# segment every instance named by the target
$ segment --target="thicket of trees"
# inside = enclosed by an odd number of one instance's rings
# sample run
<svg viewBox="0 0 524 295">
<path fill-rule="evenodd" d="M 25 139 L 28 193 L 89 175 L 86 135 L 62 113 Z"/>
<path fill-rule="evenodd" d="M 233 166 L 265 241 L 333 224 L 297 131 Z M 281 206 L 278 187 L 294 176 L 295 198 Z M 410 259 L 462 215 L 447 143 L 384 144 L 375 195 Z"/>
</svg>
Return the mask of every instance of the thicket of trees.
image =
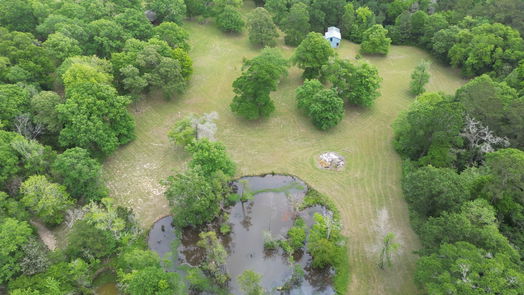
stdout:
<svg viewBox="0 0 524 295">
<path fill-rule="evenodd" d="M 484 75 L 472 80 L 457 90 L 455 95 L 449 96 L 438 93 L 422 93 L 409 108 L 399 116 L 394 125 L 395 135 L 394 146 L 404 158 L 403 189 L 411 211 L 412 222 L 422 241 L 421 258 L 417 264 L 416 281 L 429 293 L 450 293 L 471 294 L 495 292 L 510 293 L 520 293 L 524 288 L 524 273 L 520 264 L 524 246 L 522 225 L 524 165 L 524 153 L 520 139 L 523 112 L 521 105 L 524 98 L 517 95 L 517 91 L 503 82 L 497 82 L 488 76 Z M 519 112 L 519 120 L 515 120 L 514 112 Z"/>
<path fill-rule="evenodd" d="M 129 104 L 153 89 L 161 90 L 168 98 L 184 90 L 192 72 L 192 63 L 188 53 L 187 34 L 180 23 L 187 13 L 183 0 L 174 1 L 154 0 L 144 2 L 131 0 L 97 1 L 8 1 L 0 2 L 0 247 L 0 283 L 11 294 L 92 294 L 94 274 L 103 267 L 119 274 L 118 281 L 127 294 L 171 294 L 184 294 L 177 276 L 164 271 L 158 258 L 144 248 L 141 235 L 130 211 L 114 206 L 101 179 L 101 160 L 134 138 L 134 122 L 128 111 Z M 70 229 L 65 241 L 66 247 L 50 251 L 37 236 L 32 221 L 51 227 L 61 224 Z M 112 262 L 131 253 L 152 259 L 142 264 L 129 261 L 124 271 Z M 147 9 L 155 10 L 157 19 L 152 24 L 143 13 Z"/>
</svg>

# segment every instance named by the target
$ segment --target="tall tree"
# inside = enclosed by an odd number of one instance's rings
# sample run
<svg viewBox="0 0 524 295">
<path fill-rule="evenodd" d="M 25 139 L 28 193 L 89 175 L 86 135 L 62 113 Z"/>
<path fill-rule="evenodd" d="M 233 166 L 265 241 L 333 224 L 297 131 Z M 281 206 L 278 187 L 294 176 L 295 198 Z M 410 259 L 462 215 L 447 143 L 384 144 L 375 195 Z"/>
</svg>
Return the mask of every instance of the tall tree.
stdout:
<svg viewBox="0 0 524 295">
<path fill-rule="evenodd" d="M 20 190 L 23 196 L 21 202 L 34 214 L 43 220 L 44 222 L 55 225 L 61 223 L 63 220 L 65 212 L 73 203 L 65 189 L 65 187 L 48 181 L 46 177 L 42 175 L 35 175 L 30 177 L 22 183 Z"/>
<path fill-rule="evenodd" d="M 168 187 L 165 194 L 172 205 L 172 209 L 174 216 L 174 223 L 178 226 L 182 227 L 191 226 L 196 226 L 203 224 L 212 220 L 218 216 L 224 196 L 227 190 L 227 183 L 228 179 L 221 170 L 211 175 L 204 174 L 203 169 L 197 166 L 175 176 L 167 179 L 166 184 Z"/>
<path fill-rule="evenodd" d="M 195 168 L 200 167 L 205 175 L 211 175 L 219 171 L 223 172 L 226 176 L 233 177 L 236 169 L 235 164 L 229 157 L 226 152 L 225 147 L 221 142 L 212 142 L 205 138 L 198 140 L 189 145 L 188 150 L 191 153 L 192 157 L 188 167 Z"/>
<path fill-rule="evenodd" d="M 53 164 L 53 172 L 62 183 L 66 186 L 73 197 L 78 198 L 84 198 L 87 200 L 98 200 L 107 195 L 107 192 L 103 184 L 101 177 L 101 164 L 96 160 L 91 158 L 88 151 L 82 148 L 74 148 L 68 149 L 58 156 Z"/>
<path fill-rule="evenodd" d="M 425 92 L 425 85 L 429 82 L 430 74 L 429 75 L 430 62 L 426 61 L 427 60 L 422 60 L 416 67 L 411 75 L 410 91 L 414 96 L 419 95 Z"/>
<path fill-rule="evenodd" d="M 472 117 L 480 121 L 494 131 L 497 136 L 506 136 L 514 147 L 524 147 L 524 136 L 521 135 L 524 130 L 524 121 L 518 113 L 522 114 L 524 107 L 524 98 L 518 96 L 516 91 L 505 83 L 497 82 L 487 75 L 483 75 L 472 80 L 457 90 L 456 95 L 457 99 L 461 101 L 467 113 Z"/>
<path fill-rule="evenodd" d="M 227 6 L 219 15 L 218 13 L 216 20 L 217 24 L 222 31 L 229 32 L 234 32 L 238 33 L 243 31 L 245 24 L 244 20 L 241 13 L 238 9 L 231 6 Z"/>
<path fill-rule="evenodd" d="M 247 119 L 256 119 L 269 116 L 274 110 L 274 105 L 269 95 L 271 91 L 275 90 L 282 76 L 287 75 L 287 62 L 276 49 L 271 49 L 265 48 L 260 55 L 250 60 L 245 60 L 243 64 L 243 71 L 240 77 L 233 82 L 233 87 L 236 94 L 230 106 L 231 110 L 241 116 Z"/>
<path fill-rule="evenodd" d="M 32 96 L 30 101 L 31 109 L 33 116 L 33 120 L 37 123 L 42 124 L 48 132 L 53 133 L 57 133 L 61 130 L 62 126 L 62 122 L 60 122 L 58 114 L 56 110 L 56 106 L 64 102 L 64 100 L 61 96 L 54 92 L 50 91 L 42 91 L 36 95 Z"/>
<path fill-rule="evenodd" d="M 309 116 L 310 116 L 314 125 L 318 128 L 322 130 L 326 130 L 335 126 L 343 119 L 344 113 L 344 103 L 342 99 L 338 96 L 334 90 L 330 89 L 323 89 L 316 93 L 312 98 L 308 107 L 307 107 Z"/>
<path fill-rule="evenodd" d="M 116 90 L 108 84 L 92 82 L 93 77 L 98 77 L 100 73 L 91 68 L 94 72 L 87 77 L 75 75 L 75 69 L 83 75 L 87 74 L 83 69 L 89 69 L 89 66 L 74 66 L 69 69 L 63 77 L 66 84 L 66 102 L 57 106 L 57 110 L 64 126 L 60 133 L 59 140 L 60 144 L 65 147 L 82 147 L 96 154 L 107 155 L 114 151 L 120 145 L 128 142 L 134 138 L 134 123 L 126 108 L 130 101 L 127 97 L 118 96 Z"/>
<path fill-rule="evenodd" d="M 462 106 L 458 103 L 444 97 L 440 94 L 434 93 L 428 93 L 418 97 L 416 101 L 403 113 L 397 119 L 393 126 L 395 133 L 394 145 L 397 151 L 404 157 L 414 160 L 420 160 L 421 164 L 431 164 L 438 167 L 451 167 L 456 156 L 452 153 L 452 148 L 462 146 L 462 139 L 459 135 L 464 125 L 464 115 Z"/>
<path fill-rule="evenodd" d="M 388 31 L 381 26 L 383 25 L 375 24 L 363 32 L 362 41 L 361 45 L 360 52 L 366 54 L 378 54 L 387 55 L 391 43 L 391 39 L 387 37 Z"/>
<path fill-rule="evenodd" d="M 178 24 L 181 24 L 186 15 L 186 5 L 184 0 L 148 0 L 146 7 L 151 10 L 155 12 L 157 16 L 157 20 L 160 22 L 167 21 L 174 22 Z"/>
<path fill-rule="evenodd" d="M 327 41 L 321 33 L 310 32 L 297 48 L 291 61 L 304 71 L 303 77 L 307 79 L 312 79 L 320 77 L 320 69 L 328 62 L 329 58 L 335 55 L 335 53 L 328 41 Z"/>
<path fill-rule="evenodd" d="M 0 85 L 0 124 L 10 129 L 14 129 L 15 118 L 25 113 L 29 110 L 30 99 L 29 92 L 21 86 L 8 84 Z"/>
<path fill-rule="evenodd" d="M 424 219 L 431 216 L 439 216 L 443 211 L 452 210 L 459 208 L 461 204 L 471 199 L 472 195 L 466 176 L 462 176 L 456 173 L 453 169 L 445 168 L 436 168 L 432 166 L 426 166 L 410 172 L 403 179 L 402 184 L 406 197 L 411 209 Z"/>
<path fill-rule="evenodd" d="M 349 60 L 335 59 L 331 63 L 324 67 L 324 73 L 332 84 L 337 93 L 341 98 L 346 99 L 349 103 L 369 108 L 380 95 L 379 89 L 382 79 L 379 75 L 376 67 L 367 62 L 359 62 L 355 64 L 350 63 Z"/>
<path fill-rule="evenodd" d="M 282 26 L 283 30 L 286 34 L 284 40 L 287 45 L 293 46 L 297 46 L 303 41 L 310 30 L 309 19 L 309 14 L 307 5 L 301 2 L 299 2 L 294 4 L 291 8 L 289 13 L 282 22 Z"/>
<path fill-rule="evenodd" d="M 0 220 L 0 281 L 3 285 L 7 282 L 20 271 L 20 266 L 17 261 L 24 255 L 23 251 L 21 251 L 21 247 L 26 244 L 32 234 L 32 230 L 29 224 L 25 221 L 21 221 L 11 218 L 7 218 L 4 220 Z"/>
<path fill-rule="evenodd" d="M 279 36 L 275 25 L 270 15 L 267 10 L 261 7 L 257 7 L 248 16 L 248 24 L 249 40 L 253 45 L 260 46 L 274 46 L 276 43 L 275 39 Z"/>
<path fill-rule="evenodd" d="M 260 283 L 262 276 L 259 274 L 251 270 L 245 270 L 242 274 L 238 276 L 238 281 L 241 288 L 243 292 L 247 295 L 263 295 L 265 292 L 263 288 L 260 284 Z"/>
<path fill-rule="evenodd" d="M 415 279 L 418 284 L 426 289 L 429 294 L 513 294 L 521 293 L 524 289 L 524 276 L 518 266 L 511 262 L 506 255 L 490 253 L 466 242 L 458 242 L 453 244 L 443 244 L 440 248 L 438 252 L 428 256 L 422 257 L 417 263 Z"/>
</svg>

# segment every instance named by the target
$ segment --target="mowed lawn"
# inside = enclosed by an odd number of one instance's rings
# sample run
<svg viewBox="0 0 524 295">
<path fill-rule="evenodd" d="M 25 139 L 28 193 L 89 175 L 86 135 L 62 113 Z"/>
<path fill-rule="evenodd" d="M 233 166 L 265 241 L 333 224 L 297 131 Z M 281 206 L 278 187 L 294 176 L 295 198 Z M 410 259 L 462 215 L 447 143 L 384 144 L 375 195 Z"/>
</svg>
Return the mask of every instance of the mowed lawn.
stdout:
<svg viewBox="0 0 524 295">
<path fill-rule="evenodd" d="M 393 46 L 387 57 L 366 58 L 377 66 L 384 81 L 380 90 L 382 94 L 371 109 L 347 108 L 345 117 L 339 125 L 326 132 L 316 130 L 307 117 L 296 110 L 294 90 L 302 83 L 300 70 L 291 66 L 288 76 L 282 80 L 278 90 L 271 95 L 277 110 L 268 119 L 251 122 L 239 119 L 230 112 L 229 105 L 233 96 L 231 84 L 240 75 L 242 59 L 256 56 L 260 50 L 249 45 L 246 35 L 230 35 L 222 33 L 211 24 L 203 25 L 189 21 L 185 26 L 190 33 L 191 53 L 194 63 L 194 72 L 189 88 L 185 94 L 167 101 L 156 93 L 131 108 L 136 120 L 136 140 L 115 152 L 104 164 L 104 178 L 118 204 L 132 208 L 144 228 L 149 228 L 155 220 L 170 213 L 160 181 L 185 167 L 189 155 L 168 142 L 166 134 L 174 122 L 190 113 L 199 114 L 213 112 L 219 113 L 217 138 L 227 146 L 228 151 L 238 166 L 237 176 L 273 172 L 294 174 L 333 199 L 340 209 L 345 233 L 349 240 L 349 256 L 351 267 L 351 276 L 348 294 L 357 295 L 377 294 L 392 295 L 418 294 L 413 278 L 416 256 L 413 252 L 420 245 L 417 238 L 410 226 L 407 207 L 400 187 L 401 161 L 392 146 L 393 131 L 391 126 L 398 114 L 414 100 L 407 92 L 411 72 L 421 59 L 432 60 L 431 79 L 427 89 L 451 94 L 465 82 L 456 71 L 440 65 L 421 50 L 411 47 Z M 377 266 L 383 234 L 394 231 L 401 246 L 392 267 L 381 271 Z M 319 153 L 335 150 L 346 157 L 346 169 L 340 172 L 323 171 L 316 167 L 315 160 Z M 354 59 L 359 46 L 344 40 L 337 52 L 340 57 Z M 279 47 L 285 56 L 291 56 L 294 48 L 284 47 L 279 39 Z"/>
</svg>

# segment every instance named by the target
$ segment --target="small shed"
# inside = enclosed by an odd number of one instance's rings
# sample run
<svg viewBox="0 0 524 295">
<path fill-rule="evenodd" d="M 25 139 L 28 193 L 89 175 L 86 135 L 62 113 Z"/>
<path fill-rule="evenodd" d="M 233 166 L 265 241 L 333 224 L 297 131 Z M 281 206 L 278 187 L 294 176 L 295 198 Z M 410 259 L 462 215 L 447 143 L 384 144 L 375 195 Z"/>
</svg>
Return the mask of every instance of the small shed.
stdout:
<svg viewBox="0 0 524 295">
<path fill-rule="evenodd" d="M 328 40 L 330 43 L 332 48 L 338 48 L 340 44 L 341 38 L 341 36 L 340 29 L 336 27 L 332 26 L 331 28 L 330 26 L 324 36 L 326 40 Z"/>
</svg>

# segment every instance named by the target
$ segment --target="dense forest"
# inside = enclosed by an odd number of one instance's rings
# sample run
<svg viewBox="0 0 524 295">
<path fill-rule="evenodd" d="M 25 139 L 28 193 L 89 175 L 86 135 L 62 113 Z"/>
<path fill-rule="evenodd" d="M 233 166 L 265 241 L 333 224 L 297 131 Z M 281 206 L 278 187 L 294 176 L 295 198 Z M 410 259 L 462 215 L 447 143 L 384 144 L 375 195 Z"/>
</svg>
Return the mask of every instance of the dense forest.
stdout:
<svg viewBox="0 0 524 295">
<path fill-rule="evenodd" d="M 452 95 L 424 92 L 423 82 L 413 84 L 414 103 L 394 122 L 394 146 L 404 160 L 402 185 L 410 210 L 412 223 L 422 242 L 414 280 L 428 294 L 524 294 L 524 39 L 524 0 L 419 0 L 368 1 L 324 0 L 256 0 L 258 6 L 245 19 L 240 10 L 242 0 L 1 0 L 0 5 L 0 290 L 13 294 L 93 294 L 93 279 L 104 270 L 113 271 L 124 294 L 184 294 L 184 284 L 178 274 L 163 271 L 159 257 L 147 249 L 143 233 L 130 209 L 115 206 L 101 177 L 103 159 L 135 138 L 135 123 L 130 111 L 132 105 L 155 91 L 172 100 L 184 92 L 192 76 L 189 35 L 182 26 L 185 21 L 210 22 L 229 35 L 248 30 L 250 43 L 261 48 L 273 46 L 282 32 L 285 44 L 297 48 L 289 62 L 274 49 L 264 48 L 259 56 L 244 62 L 242 74 L 233 84 L 235 95 L 230 107 L 233 113 L 250 120 L 269 116 L 276 109 L 269 96 L 292 63 L 304 71 L 305 83 L 296 90 L 298 105 L 321 131 L 334 127 L 344 115 L 344 102 L 368 108 L 379 95 L 380 79 L 376 68 L 363 60 L 354 63 L 339 59 L 320 34 L 329 26 L 339 26 L 343 38 L 362 45 L 361 54 L 387 55 L 390 44 L 422 47 L 444 63 L 460 69 L 463 76 L 471 80 Z M 188 147 L 194 158 L 188 171 L 168 180 L 172 187 L 167 194 L 174 199 L 182 191 L 208 189 L 206 203 L 199 210 L 208 214 L 203 217 L 178 209 L 181 226 L 198 224 L 215 217 L 221 206 L 212 200 L 223 200 L 228 182 L 234 177 L 235 169 L 220 143 L 201 141 Z M 51 252 L 38 236 L 36 228 L 42 224 L 51 227 L 66 223 L 71 227 L 63 247 Z M 191 141 L 192 134 L 181 125 L 174 141 Z M 428 81 L 423 72 L 430 65 L 421 64 L 413 80 Z M 196 285 L 204 279 L 198 272 L 189 280 Z M 185 200 L 187 207 L 195 206 L 189 198 Z"/>
</svg>

